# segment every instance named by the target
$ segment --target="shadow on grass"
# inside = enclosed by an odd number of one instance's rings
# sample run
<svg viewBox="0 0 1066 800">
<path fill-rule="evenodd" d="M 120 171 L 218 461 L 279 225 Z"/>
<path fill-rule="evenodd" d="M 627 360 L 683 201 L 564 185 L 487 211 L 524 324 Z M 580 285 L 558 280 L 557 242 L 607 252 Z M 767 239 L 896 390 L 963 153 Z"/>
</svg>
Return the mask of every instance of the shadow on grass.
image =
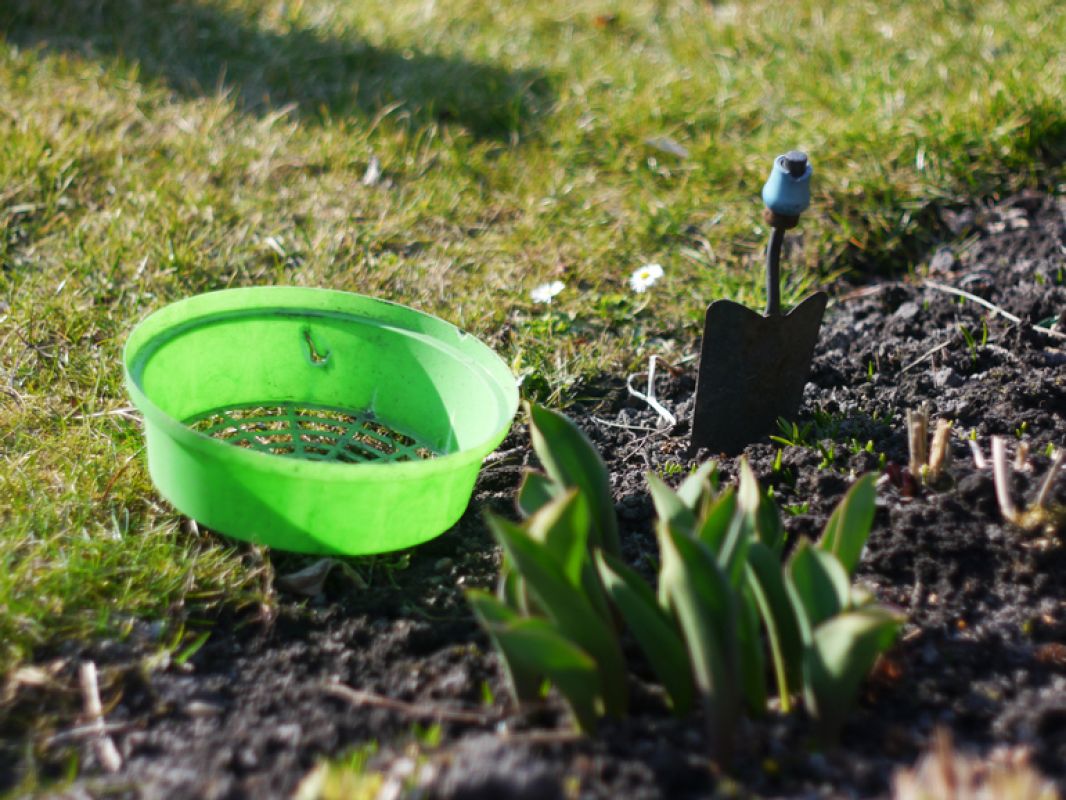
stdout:
<svg viewBox="0 0 1066 800">
<path fill-rule="evenodd" d="M 0 3 L 0 37 L 23 47 L 39 47 L 128 64 L 134 76 L 145 82 L 159 81 L 183 96 L 192 97 L 228 93 L 242 112 L 264 115 L 291 107 L 302 119 L 316 121 L 353 114 L 373 115 L 394 104 L 416 124 L 432 120 L 459 125 L 477 139 L 513 139 L 527 131 L 530 124 L 549 110 L 554 98 L 548 78 L 538 70 L 515 70 L 417 50 L 378 48 L 356 37 L 334 38 L 298 23 L 282 23 L 283 32 L 263 28 L 256 14 L 242 13 L 201 0 L 5 0 Z"/>
</svg>

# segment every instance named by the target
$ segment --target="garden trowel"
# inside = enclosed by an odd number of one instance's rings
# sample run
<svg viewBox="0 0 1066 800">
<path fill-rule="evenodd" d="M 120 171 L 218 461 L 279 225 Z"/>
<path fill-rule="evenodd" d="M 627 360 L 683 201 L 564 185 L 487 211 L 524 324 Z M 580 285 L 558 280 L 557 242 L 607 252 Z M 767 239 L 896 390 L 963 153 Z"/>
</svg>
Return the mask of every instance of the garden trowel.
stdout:
<svg viewBox="0 0 1066 800">
<path fill-rule="evenodd" d="M 811 167 L 805 153 L 792 151 L 777 158 L 762 193 L 772 231 L 766 254 L 767 305 L 765 315 L 729 300 L 717 300 L 707 308 L 691 432 L 691 451 L 704 448 L 732 455 L 772 431 L 778 418 L 792 419 L 798 410 L 827 301 L 825 292 L 814 293 L 786 314 L 781 312 L 779 262 L 785 231 L 798 225 L 799 215 L 809 206 Z"/>
</svg>

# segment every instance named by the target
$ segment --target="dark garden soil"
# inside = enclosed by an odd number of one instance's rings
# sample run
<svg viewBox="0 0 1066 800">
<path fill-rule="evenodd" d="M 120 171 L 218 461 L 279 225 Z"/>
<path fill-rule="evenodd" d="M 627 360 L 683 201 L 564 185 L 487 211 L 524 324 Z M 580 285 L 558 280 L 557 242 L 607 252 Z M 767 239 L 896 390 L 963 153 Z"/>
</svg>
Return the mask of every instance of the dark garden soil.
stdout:
<svg viewBox="0 0 1066 800">
<path fill-rule="evenodd" d="M 499 555 L 480 518 L 486 508 L 512 514 L 514 492 L 531 455 L 525 430 L 516 431 L 482 473 L 471 509 L 453 531 L 407 554 L 356 563 L 359 578 L 335 569 L 319 595 L 308 599 L 278 588 L 274 613 L 246 609 L 201 627 L 211 635 L 188 660 L 150 661 L 161 648 L 158 631 L 138 624 L 124 641 L 62 648 L 39 662 L 60 664 L 55 681 L 71 689 L 20 687 L 0 705 L 0 789 L 16 784 L 29 763 L 19 727 L 38 708 L 67 708 L 69 726 L 77 725 L 76 663 L 91 658 L 100 666 L 102 694 L 123 768 L 107 775 L 88 740 L 37 741 L 37 770 L 58 778 L 75 753 L 83 776 L 66 792 L 69 797 L 288 798 L 320 758 L 380 743 L 369 764 L 387 774 L 386 788 L 415 787 L 427 797 L 500 798 L 709 796 L 731 784 L 761 797 L 887 796 L 894 769 L 915 762 L 937 725 L 951 729 L 957 744 L 982 755 L 1004 745 L 1030 748 L 1035 763 L 1066 791 L 1066 559 L 1060 536 L 1019 530 L 1001 520 L 990 469 L 976 467 L 968 437 L 987 455 L 992 434 L 1029 446 L 1029 457 L 1013 477 L 1016 502 L 1031 501 L 1050 464 L 1047 445 L 1066 446 L 1066 341 L 1033 330 L 1034 323 L 1066 330 L 1066 199 L 1027 194 L 943 216 L 955 242 L 931 254 L 929 269 L 910 280 L 858 286 L 838 293 L 826 317 L 798 424 L 804 445 L 752 445 L 746 452 L 762 482 L 774 486 L 791 537 L 816 534 L 856 473 L 881 470 L 878 515 L 858 577 L 909 619 L 898 644 L 876 668 L 836 750 L 817 752 L 801 715 L 770 714 L 737 730 L 736 771 L 724 779 L 708 760 L 699 718 L 672 719 L 633 647 L 633 712 L 627 720 L 605 723 L 596 738 L 574 737 L 559 699 L 520 713 L 510 706 L 498 661 L 464 604 L 464 587 L 493 585 Z M 659 431 L 655 413 L 628 396 L 622 379 L 603 378 L 570 413 L 601 449 L 610 468 L 627 559 L 646 571 L 657 553 L 643 475 L 650 469 L 672 477 L 687 472 L 687 422 Z M 921 488 L 900 468 L 908 463 L 904 413 L 927 402 L 932 416 L 956 421 L 949 479 L 936 489 Z M 691 361 L 659 380 L 658 395 L 683 421 L 691 404 L 695 369 Z M 1022 320 L 1019 324 L 929 285 L 927 279 L 974 293 Z M 330 681 L 403 704 L 339 697 Z M 312 560 L 278 555 L 272 562 L 278 575 L 310 565 Z M 1058 476 L 1053 501 L 1066 505 L 1066 475 Z M 438 744 L 424 731 L 443 713 Z M 722 474 L 735 477 L 738 461 L 721 459 Z"/>
</svg>

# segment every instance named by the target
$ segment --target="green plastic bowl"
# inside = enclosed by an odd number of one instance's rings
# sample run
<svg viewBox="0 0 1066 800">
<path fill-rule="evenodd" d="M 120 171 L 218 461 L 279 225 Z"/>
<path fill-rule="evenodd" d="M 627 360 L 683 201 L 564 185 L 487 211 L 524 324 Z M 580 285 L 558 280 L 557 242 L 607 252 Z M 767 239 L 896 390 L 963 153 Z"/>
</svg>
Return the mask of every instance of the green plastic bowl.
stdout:
<svg viewBox="0 0 1066 800">
<path fill-rule="evenodd" d="M 517 383 L 503 362 L 486 345 L 442 320 L 393 303 L 354 294 L 316 289 L 276 287 L 227 290 L 192 297 L 151 314 L 131 332 L 124 354 L 126 384 L 134 405 L 143 413 L 150 475 L 161 494 L 183 513 L 220 533 L 282 549 L 309 553 L 366 554 L 405 548 L 439 535 L 457 522 L 468 504 L 481 463 L 506 435 L 518 405 Z"/>
</svg>

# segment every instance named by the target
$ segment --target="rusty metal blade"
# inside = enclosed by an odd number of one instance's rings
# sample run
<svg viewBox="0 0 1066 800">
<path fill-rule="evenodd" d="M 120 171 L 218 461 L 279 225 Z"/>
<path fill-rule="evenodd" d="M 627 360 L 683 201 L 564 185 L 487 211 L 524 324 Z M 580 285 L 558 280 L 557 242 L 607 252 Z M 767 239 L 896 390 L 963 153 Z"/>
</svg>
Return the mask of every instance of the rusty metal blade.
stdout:
<svg viewBox="0 0 1066 800">
<path fill-rule="evenodd" d="M 692 424 L 691 445 L 693 451 L 703 447 L 732 455 L 771 432 L 778 417 L 794 418 L 800 404 L 828 295 L 820 292 L 808 297 L 786 315 L 764 316 L 743 305 L 725 299 L 712 303 L 707 309 Z"/>
</svg>

